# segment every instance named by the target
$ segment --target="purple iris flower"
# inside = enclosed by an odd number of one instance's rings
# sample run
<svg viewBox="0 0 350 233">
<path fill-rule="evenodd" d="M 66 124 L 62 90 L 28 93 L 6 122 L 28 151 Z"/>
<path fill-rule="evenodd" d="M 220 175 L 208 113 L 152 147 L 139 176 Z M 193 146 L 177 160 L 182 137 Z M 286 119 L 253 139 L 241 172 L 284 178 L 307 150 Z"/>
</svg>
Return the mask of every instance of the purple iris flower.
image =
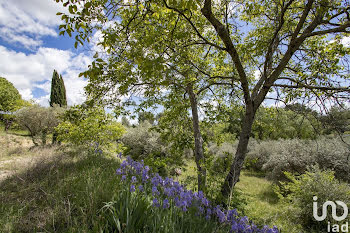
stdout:
<svg viewBox="0 0 350 233">
<path fill-rule="evenodd" d="M 215 216 L 219 222 L 232 227 L 230 232 L 259 233 L 279 233 L 277 227 L 270 228 L 266 226 L 260 229 L 254 224 L 249 222 L 248 218 L 246 216 L 241 218 L 238 215 L 237 210 L 227 210 L 223 211 L 219 206 L 213 207 L 202 191 L 195 193 L 189 190 L 187 190 L 178 182 L 176 182 L 172 179 L 167 177 L 163 179 L 158 173 L 149 173 L 150 169 L 148 166 L 144 166 L 143 162 L 137 162 L 128 157 L 127 160 L 123 161 L 120 166 L 116 171 L 116 175 L 121 175 L 123 181 L 130 179 L 131 184 L 130 187 L 130 192 L 135 192 L 136 190 L 135 186 L 137 185 L 140 192 L 147 190 L 146 187 L 151 187 L 152 193 L 155 198 L 153 200 L 153 206 L 168 209 L 172 200 L 174 203 L 174 208 L 177 208 L 185 212 L 192 208 L 197 208 L 196 215 L 201 216 L 200 215 L 205 214 L 205 218 L 209 220 L 211 216 Z M 162 201 L 161 197 L 165 197 Z"/>
<path fill-rule="evenodd" d="M 169 205 L 169 200 L 168 199 L 164 199 L 163 202 L 163 208 L 165 209 L 169 208 L 170 204 Z"/>
</svg>

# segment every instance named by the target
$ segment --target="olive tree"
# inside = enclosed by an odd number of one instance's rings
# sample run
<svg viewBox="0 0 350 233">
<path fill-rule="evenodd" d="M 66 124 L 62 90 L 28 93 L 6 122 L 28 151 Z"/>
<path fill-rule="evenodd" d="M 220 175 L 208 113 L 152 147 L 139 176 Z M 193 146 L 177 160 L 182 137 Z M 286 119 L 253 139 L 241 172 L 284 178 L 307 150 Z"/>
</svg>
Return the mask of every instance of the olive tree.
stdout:
<svg viewBox="0 0 350 233">
<path fill-rule="evenodd" d="M 38 146 L 41 141 L 42 146 L 46 144 L 47 135 L 53 132 L 55 128 L 60 123 L 59 116 L 61 112 L 62 112 L 60 108 L 56 107 L 52 108 L 47 108 L 37 105 L 31 105 L 33 106 L 26 107 L 19 110 L 16 114 L 16 120 L 21 126 L 29 131 L 30 135 L 35 146 Z"/>
</svg>

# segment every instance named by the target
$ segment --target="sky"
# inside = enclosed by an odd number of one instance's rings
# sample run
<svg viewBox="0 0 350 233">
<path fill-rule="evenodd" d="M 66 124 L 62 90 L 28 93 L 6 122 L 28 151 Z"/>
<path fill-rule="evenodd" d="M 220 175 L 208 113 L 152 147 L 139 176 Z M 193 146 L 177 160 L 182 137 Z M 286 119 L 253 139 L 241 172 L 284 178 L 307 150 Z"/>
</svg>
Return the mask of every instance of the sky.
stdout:
<svg viewBox="0 0 350 233">
<path fill-rule="evenodd" d="M 80 72 L 84 71 L 92 61 L 91 53 L 85 49 L 74 49 L 74 39 L 67 36 L 58 36 L 59 32 L 58 27 L 61 23 L 60 16 L 55 15 L 58 12 L 66 12 L 65 8 L 54 0 L 0 0 L 0 77 L 3 77 L 10 81 L 19 91 L 23 99 L 28 100 L 34 100 L 41 105 L 48 106 L 51 86 L 51 82 L 53 70 L 56 69 L 62 76 L 64 80 L 67 93 L 68 105 L 73 105 L 81 103 L 85 100 L 84 93 L 84 87 L 88 81 L 78 76 Z"/>
<path fill-rule="evenodd" d="M 82 48 L 78 50 L 74 48 L 74 39 L 67 36 L 58 36 L 59 32 L 58 27 L 61 23 L 60 16 L 55 15 L 58 12 L 66 12 L 66 8 L 54 0 L 0 0 L 0 76 L 5 78 L 14 84 L 24 99 L 29 100 L 34 100 L 38 103 L 44 106 L 48 106 L 50 93 L 52 73 L 55 68 L 63 77 L 67 93 L 68 104 L 73 105 L 82 103 L 85 99 L 84 94 L 84 87 L 88 83 L 84 78 L 78 77 L 79 73 L 86 70 L 88 66 L 93 60 L 92 53 Z M 341 41 L 346 45 L 350 47 L 350 36 Z M 254 76 L 259 76 L 258 70 Z"/>
</svg>

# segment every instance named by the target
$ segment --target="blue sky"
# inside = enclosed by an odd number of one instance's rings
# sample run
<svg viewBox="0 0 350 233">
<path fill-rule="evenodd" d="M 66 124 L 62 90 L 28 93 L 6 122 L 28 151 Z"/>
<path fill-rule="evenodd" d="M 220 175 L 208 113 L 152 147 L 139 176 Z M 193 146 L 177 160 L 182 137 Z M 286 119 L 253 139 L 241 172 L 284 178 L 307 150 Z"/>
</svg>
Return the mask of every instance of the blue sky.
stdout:
<svg viewBox="0 0 350 233">
<path fill-rule="evenodd" d="M 74 48 L 74 40 L 66 36 L 59 36 L 58 26 L 61 24 L 60 17 L 55 14 L 58 12 L 65 12 L 65 8 L 60 4 L 53 0 L 0 0 L 0 76 L 6 78 L 15 85 L 24 99 L 29 100 L 33 99 L 41 105 L 48 106 L 52 74 L 55 68 L 63 77 L 67 91 L 68 105 L 78 104 L 84 101 L 84 87 L 88 82 L 82 78 L 78 78 L 78 74 L 82 71 L 86 70 L 92 59 L 90 53 Z"/>
<path fill-rule="evenodd" d="M 78 77 L 79 73 L 87 69 L 88 65 L 92 62 L 92 53 L 81 49 L 76 50 L 74 47 L 74 40 L 67 36 L 59 36 L 58 27 L 61 23 L 60 17 L 55 14 L 58 12 L 66 12 L 65 8 L 54 0 L 0 0 L 0 76 L 4 77 L 14 84 L 24 99 L 28 100 L 32 99 L 44 106 L 48 106 L 52 74 L 55 68 L 63 77 L 67 92 L 68 104 L 72 105 L 81 103 L 85 100 L 84 91 L 87 81 Z M 89 47 L 96 49 L 98 48 L 92 43 L 97 41 L 100 35 L 96 33 Z M 342 42 L 348 46 L 350 45 L 350 37 L 345 37 Z M 258 69 L 255 73 L 257 79 L 260 75 Z M 270 95 L 274 96 L 275 92 Z"/>
</svg>

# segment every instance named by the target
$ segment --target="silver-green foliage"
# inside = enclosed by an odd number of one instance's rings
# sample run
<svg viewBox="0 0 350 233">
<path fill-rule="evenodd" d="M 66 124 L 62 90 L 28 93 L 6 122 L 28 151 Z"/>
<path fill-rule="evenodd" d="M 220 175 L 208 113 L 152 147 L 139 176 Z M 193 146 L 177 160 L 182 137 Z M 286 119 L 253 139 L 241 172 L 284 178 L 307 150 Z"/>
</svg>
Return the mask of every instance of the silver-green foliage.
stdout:
<svg viewBox="0 0 350 233">
<path fill-rule="evenodd" d="M 272 141 L 263 141 L 255 145 L 248 153 L 246 164 L 249 164 L 251 168 L 265 171 L 270 179 L 277 181 L 285 179 L 284 171 L 301 174 L 305 172 L 308 166 L 318 164 L 320 168 L 333 170 L 335 172 L 335 176 L 341 180 L 350 181 L 349 172 L 350 172 L 349 149 L 339 138 L 331 138 L 323 137 L 316 140 L 307 140 L 291 139 Z"/>
<path fill-rule="evenodd" d="M 127 148 L 127 154 L 131 156 L 132 158 L 137 159 L 146 159 L 150 155 L 166 156 L 166 147 L 161 141 L 159 133 L 155 132 L 156 131 L 151 130 L 152 125 L 147 121 L 141 122 L 141 124 L 134 128 L 131 127 L 127 129 L 127 133 L 122 137 L 122 142 Z"/>
<path fill-rule="evenodd" d="M 52 108 L 47 108 L 37 105 L 32 105 L 34 106 L 27 107 L 20 110 L 16 113 L 16 120 L 18 124 L 29 131 L 32 138 L 34 145 L 38 145 L 40 139 L 42 144 L 46 144 L 46 138 L 48 134 L 52 133 L 55 127 L 59 124 L 59 120 L 58 116 L 62 110 L 56 107 Z"/>
</svg>

